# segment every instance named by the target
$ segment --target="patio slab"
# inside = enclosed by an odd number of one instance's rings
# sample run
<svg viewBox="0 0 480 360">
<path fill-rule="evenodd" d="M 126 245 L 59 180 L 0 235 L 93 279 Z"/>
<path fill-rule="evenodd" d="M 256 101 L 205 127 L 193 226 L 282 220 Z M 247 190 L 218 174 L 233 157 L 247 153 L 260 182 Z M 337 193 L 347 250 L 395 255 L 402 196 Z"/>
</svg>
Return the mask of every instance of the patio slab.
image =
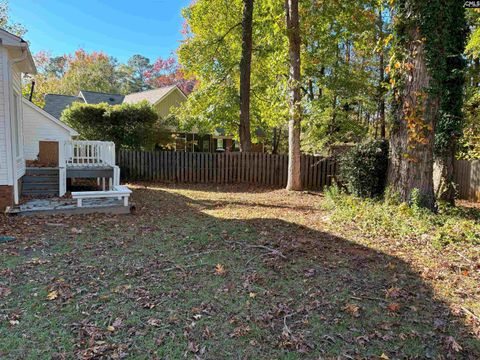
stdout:
<svg viewBox="0 0 480 360">
<path fill-rule="evenodd" d="M 6 214 L 13 215 L 30 216 L 34 215 L 75 214 L 107 213 L 112 214 L 130 214 L 130 206 L 124 206 L 123 201 L 115 198 L 95 199 L 84 199 L 82 207 L 77 207 L 77 202 L 73 199 L 49 198 L 47 199 L 36 199 L 30 200 L 22 204 L 10 207 L 6 210 Z"/>
</svg>

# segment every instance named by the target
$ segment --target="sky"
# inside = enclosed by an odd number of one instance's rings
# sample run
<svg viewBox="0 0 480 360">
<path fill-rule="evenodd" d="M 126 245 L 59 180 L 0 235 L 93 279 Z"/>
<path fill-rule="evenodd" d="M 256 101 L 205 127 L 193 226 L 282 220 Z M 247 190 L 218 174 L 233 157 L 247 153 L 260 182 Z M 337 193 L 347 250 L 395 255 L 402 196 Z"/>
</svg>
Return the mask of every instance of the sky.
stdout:
<svg viewBox="0 0 480 360">
<path fill-rule="evenodd" d="M 183 19 L 181 15 L 181 9 L 189 4 L 192 0 L 9 0 L 11 22 L 18 22 L 25 26 L 28 31 L 24 38 L 29 41 L 32 54 L 44 49 L 56 56 L 74 52 L 77 48 L 82 48 L 89 52 L 94 51 L 102 51 L 122 62 L 126 62 L 133 54 L 140 54 L 146 56 L 153 62 L 159 57 L 165 58 L 171 55 L 177 48 L 182 38 Z"/>
</svg>

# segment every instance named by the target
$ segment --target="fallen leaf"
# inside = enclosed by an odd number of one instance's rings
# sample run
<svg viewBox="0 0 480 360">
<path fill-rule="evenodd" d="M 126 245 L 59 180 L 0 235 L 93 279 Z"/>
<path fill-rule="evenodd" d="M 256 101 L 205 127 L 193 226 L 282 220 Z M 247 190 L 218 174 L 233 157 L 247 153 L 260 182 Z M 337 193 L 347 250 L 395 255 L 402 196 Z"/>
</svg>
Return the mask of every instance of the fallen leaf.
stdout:
<svg viewBox="0 0 480 360">
<path fill-rule="evenodd" d="M 59 295 L 58 293 L 59 292 L 55 290 L 50 292 L 49 292 L 47 296 L 47 299 L 51 301 L 57 299 Z"/>
<path fill-rule="evenodd" d="M 452 336 L 448 336 L 446 340 L 447 345 L 449 349 L 455 351 L 455 352 L 459 352 L 463 349 L 462 348 L 456 341 Z"/>
<path fill-rule="evenodd" d="M 391 312 L 397 312 L 401 309 L 401 305 L 398 303 L 390 303 L 387 307 L 387 309 Z"/>
<path fill-rule="evenodd" d="M 215 274 L 219 276 L 224 276 L 226 273 L 225 267 L 221 264 L 217 264 L 215 268 Z"/>
<path fill-rule="evenodd" d="M 359 317 L 360 316 L 359 309 L 360 311 L 360 307 L 354 304 L 351 304 L 349 303 L 342 309 L 351 315 L 355 317 Z"/>
<path fill-rule="evenodd" d="M 110 324 L 107 328 L 108 331 L 110 332 L 114 332 L 115 331 L 115 327 L 111 325 Z"/>
</svg>

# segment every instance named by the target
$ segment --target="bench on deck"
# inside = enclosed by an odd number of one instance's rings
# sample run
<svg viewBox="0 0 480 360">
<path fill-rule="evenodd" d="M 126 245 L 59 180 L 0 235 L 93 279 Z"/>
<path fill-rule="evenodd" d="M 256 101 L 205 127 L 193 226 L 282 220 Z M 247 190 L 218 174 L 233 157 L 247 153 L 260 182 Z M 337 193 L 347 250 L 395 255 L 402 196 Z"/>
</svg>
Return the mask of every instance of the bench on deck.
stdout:
<svg viewBox="0 0 480 360">
<path fill-rule="evenodd" d="M 128 207 L 129 202 L 129 198 L 132 192 L 128 187 L 119 185 L 118 186 L 114 186 L 113 190 L 107 191 L 93 191 L 71 192 L 72 198 L 77 200 L 77 207 L 83 207 L 82 199 L 110 198 L 118 198 L 119 200 L 123 200 L 123 206 Z"/>
</svg>

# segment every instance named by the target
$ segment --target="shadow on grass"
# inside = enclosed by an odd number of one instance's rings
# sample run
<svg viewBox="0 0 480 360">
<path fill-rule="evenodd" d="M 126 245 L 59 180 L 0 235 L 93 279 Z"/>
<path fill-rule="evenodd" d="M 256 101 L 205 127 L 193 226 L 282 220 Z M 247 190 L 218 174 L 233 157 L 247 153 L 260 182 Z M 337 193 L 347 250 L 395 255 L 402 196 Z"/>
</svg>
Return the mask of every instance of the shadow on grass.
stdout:
<svg viewBox="0 0 480 360">
<path fill-rule="evenodd" d="M 132 196 L 138 208 L 135 215 L 123 217 L 91 216 L 82 223 L 76 218 L 61 219 L 64 226 L 75 227 L 75 232 L 69 234 L 60 228 L 58 233 L 45 236 L 45 247 L 40 249 L 40 259 L 19 251 L 33 244 L 8 244 L 5 254 L 19 252 L 14 260 L 0 265 L 0 289 L 10 288 L 12 293 L 0 298 L 0 358 L 120 358 L 125 355 L 131 358 L 272 359 L 361 359 L 365 358 L 416 359 L 434 358 L 475 359 L 480 358 L 480 343 L 462 317 L 454 314 L 447 304 L 437 299 L 434 292 L 408 264 L 397 257 L 370 249 L 352 241 L 277 218 L 265 208 L 258 216 L 241 197 L 237 201 L 243 218 L 227 219 L 219 206 L 225 199 L 216 198 L 223 188 L 217 187 L 206 200 L 186 196 L 173 191 L 138 187 Z M 54 290 L 57 297 L 45 300 Z M 208 192 L 207 186 L 193 189 Z M 296 212 L 296 206 L 292 206 L 287 212 Z"/>
<path fill-rule="evenodd" d="M 251 319 L 265 333 L 255 341 L 262 350 L 239 353 L 246 356 L 279 355 L 271 349 L 295 350 L 308 353 L 307 359 L 317 356 L 368 357 L 386 355 L 391 358 L 462 358 L 477 359 L 480 355 L 480 342 L 460 314 L 454 316 L 449 306 L 436 298 L 432 289 L 409 264 L 394 256 L 373 250 L 337 236 L 274 218 L 258 218 L 243 220 L 228 219 L 207 215 L 204 211 L 214 211 L 226 203 L 213 200 L 197 200 L 166 191 L 145 190 L 147 197 L 164 205 L 163 212 L 169 216 L 178 216 L 178 221 L 189 223 L 200 232 L 213 232 L 222 237 L 214 246 L 229 249 L 232 259 L 242 252 L 241 261 L 232 260 L 230 266 L 234 266 L 239 274 L 258 273 L 262 269 L 268 281 L 261 285 L 266 287 L 268 295 L 257 314 L 244 316 Z M 256 206 L 255 203 L 232 201 L 231 206 Z M 240 277 L 236 272 L 234 282 L 244 281 L 245 276 Z M 242 229 L 250 231 L 246 237 L 241 234 Z M 203 242 L 197 250 L 202 250 Z M 193 239 L 191 246 L 196 247 Z"/>
</svg>

